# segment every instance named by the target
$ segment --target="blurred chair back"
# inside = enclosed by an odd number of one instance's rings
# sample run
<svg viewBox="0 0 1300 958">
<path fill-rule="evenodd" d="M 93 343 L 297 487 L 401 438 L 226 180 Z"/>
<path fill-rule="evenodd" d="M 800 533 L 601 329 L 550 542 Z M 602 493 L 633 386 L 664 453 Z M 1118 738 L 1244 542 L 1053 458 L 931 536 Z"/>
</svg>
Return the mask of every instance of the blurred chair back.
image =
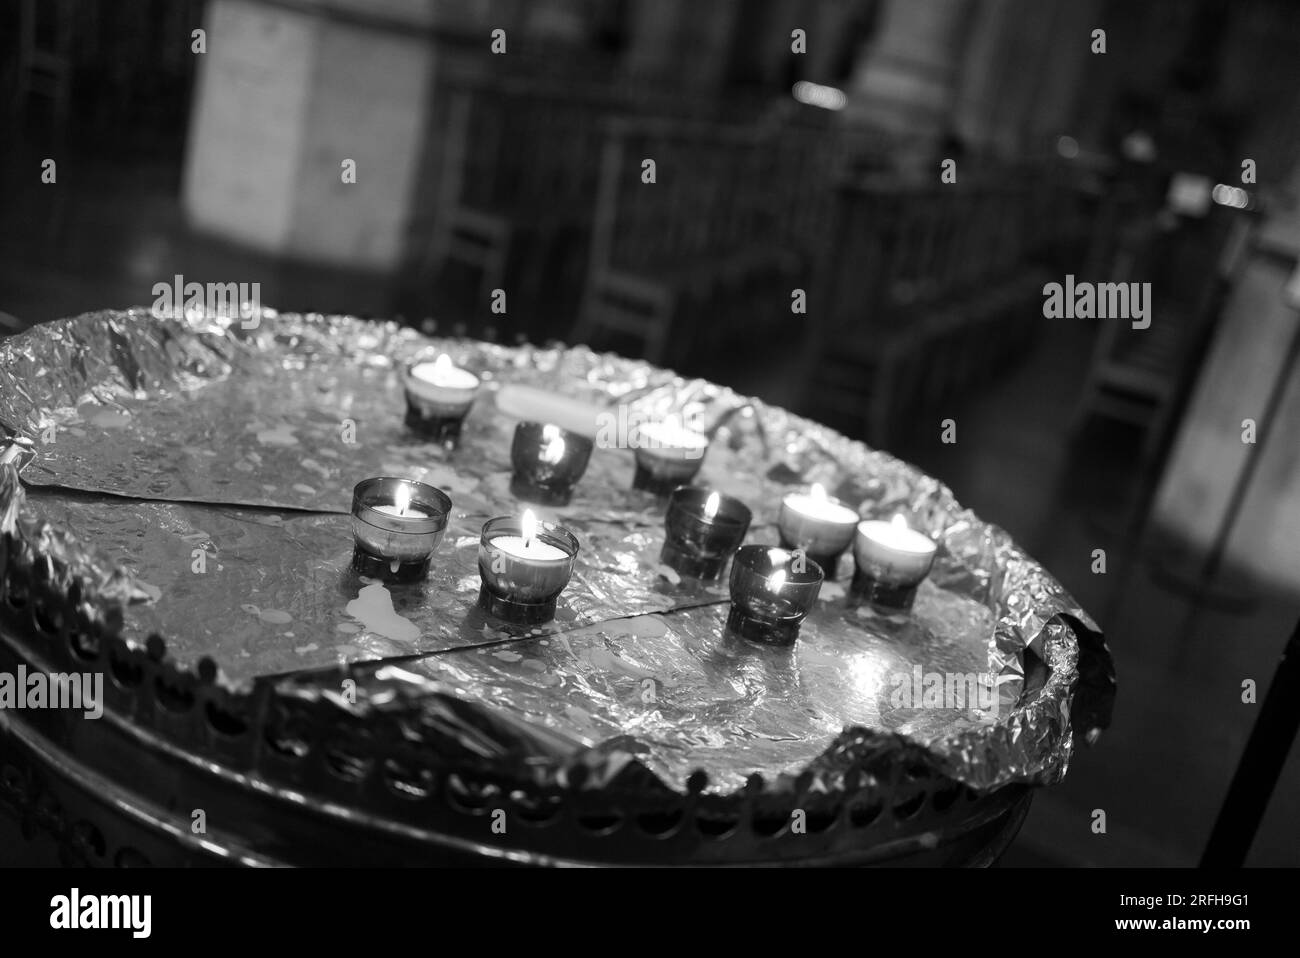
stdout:
<svg viewBox="0 0 1300 958">
<path fill-rule="evenodd" d="M 478 271 L 478 297 L 485 304 L 494 290 L 510 288 L 524 303 L 537 297 L 555 263 L 557 248 L 585 229 L 590 220 L 601 146 L 601 120 L 610 106 L 609 98 L 591 92 L 518 80 L 454 87 L 447 97 L 448 122 L 443 148 L 441 198 L 432 214 L 430 251 L 426 268 L 435 274 L 454 262 Z"/>
<path fill-rule="evenodd" d="M 790 320 L 792 280 L 809 267 L 821 247 L 838 156 L 833 132 L 755 124 L 726 126 L 686 119 L 638 118 L 613 121 L 607 125 L 592 236 L 592 251 L 583 301 L 570 339 L 598 346 L 614 346 L 657 363 L 686 359 L 691 350 L 707 349 L 730 336 L 760 337 L 773 326 Z"/>
<path fill-rule="evenodd" d="M 73 0 L 22 0 L 19 27 L 18 74 L 17 94 L 19 107 L 25 106 L 32 95 L 47 97 L 51 101 L 56 130 L 62 132 L 68 119 L 74 70 L 73 53 L 76 14 Z"/>
<path fill-rule="evenodd" d="M 960 176 L 956 183 L 915 184 L 887 175 L 864 176 L 844 185 L 836 202 L 836 223 L 820 274 L 819 297 L 822 303 L 804 347 L 801 380 L 805 387 L 800 409 L 880 445 L 889 441 L 892 427 L 920 410 L 931 409 L 989 375 L 1028 344 L 1035 332 L 1046 262 L 1083 237 L 1080 217 L 1052 212 L 1074 207 L 1069 179 L 1056 175 L 1049 164 L 1021 164 Z"/>
</svg>

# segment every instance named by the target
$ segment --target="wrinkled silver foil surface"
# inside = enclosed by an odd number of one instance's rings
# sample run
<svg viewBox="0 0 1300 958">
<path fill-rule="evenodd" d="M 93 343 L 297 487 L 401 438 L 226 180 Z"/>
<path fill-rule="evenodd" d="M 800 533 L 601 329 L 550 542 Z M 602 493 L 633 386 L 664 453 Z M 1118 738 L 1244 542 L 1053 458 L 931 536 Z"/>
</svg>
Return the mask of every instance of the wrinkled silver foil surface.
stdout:
<svg viewBox="0 0 1300 958">
<path fill-rule="evenodd" d="M 432 340 L 405 328 L 347 317 L 264 313 L 256 330 L 215 318 L 159 318 L 137 311 L 97 313 L 49 324 L 0 343 L 0 427 L 36 441 L 36 457 L 22 472 L 23 489 L 0 483 L 0 513 L 51 554 L 67 557 L 121 598 L 128 639 L 164 635 L 170 655 L 187 668 L 209 655 L 234 687 L 262 677 L 426 653 L 401 665 L 438 689 L 507 713 L 555 743 L 634 756 L 674 787 L 702 768 L 716 789 L 738 787 L 751 772 L 789 776 L 812 764 L 847 725 L 895 731 L 926 745 L 952 776 L 976 788 L 1059 780 L 1071 756 L 1070 692 L 1077 675 L 1078 645 L 1062 614 L 1096 628 L 1064 590 L 1001 531 L 962 509 L 944 486 L 903 462 L 777 408 L 631 360 L 578 348 L 509 347 L 464 340 Z M 816 480 L 867 516 L 904 513 L 943 544 L 911 617 L 889 620 L 846 606 L 844 588 L 853 560 L 846 556 L 791 650 L 764 649 L 724 637 L 727 587 L 684 583 L 658 564 L 664 506 L 632 488 L 632 452 L 598 448 L 570 506 L 539 512 L 576 532 L 583 549 L 554 623 L 532 630 L 501 628 L 478 612 L 477 540 L 485 519 L 522 510 L 508 491 L 511 420 L 495 408 L 496 389 L 513 381 L 651 415 L 686 414 L 716 426 L 699 481 L 743 499 L 756 513 L 748 542 L 776 543 L 776 511 L 783 493 Z M 371 475 L 406 476 L 434 484 L 453 497 L 455 512 L 426 583 L 386 587 L 358 578 L 349 568 L 352 545 L 347 515 L 353 484 Z M 455 452 L 418 440 L 403 425 L 404 399 L 397 372 L 407 358 L 432 347 L 486 380 Z M 919 672 L 979 676 L 992 698 L 955 709 L 899 700 L 902 678 Z M 1029 648 L 1051 668 L 1047 681 L 1026 691 L 1023 662 Z"/>
</svg>

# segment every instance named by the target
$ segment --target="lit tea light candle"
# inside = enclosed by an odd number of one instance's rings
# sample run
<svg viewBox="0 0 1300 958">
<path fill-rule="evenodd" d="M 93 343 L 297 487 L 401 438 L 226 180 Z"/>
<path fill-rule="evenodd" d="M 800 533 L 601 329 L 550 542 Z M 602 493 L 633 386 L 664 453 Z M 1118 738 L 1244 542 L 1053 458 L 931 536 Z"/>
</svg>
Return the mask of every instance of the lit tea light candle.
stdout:
<svg viewBox="0 0 1300 958">
<path fill-rule="evenodd" d="M 785 549 L 762 546 L 744 546 L 736 554 L 731 567 L 730 588 L 732 603 L 727 622 L 727 631 L 760 644 L 789 646 L 797 639 L 801 624 L 816 601 L 823 579 L 823 569 L 806 557 Z"/>
<path fill-rule="evenodd" d="M 432 440 L 453 443 L 459 439 L 463 422 L 473 403 L 481 384 L 479 377 L 453 364 L 449 356 L 442 353 L 436 360 L 419 362 L 411 365 L 406 369 L 403 379 L 407 402 L 406 424 L 413 430 Z"/>
<path fill-rule="evenodd" d="M 428 513 L 416 507 L 411 506 L 411 491 L 409 485 L 402 485 L 397 488 L 395 494 L 395 502 L 391 504 L 381 504 L 374 507 L 376 511 L 388 515 L 419 519 L 429 518 Z"/>
<path fill-rule="evenodd" d="M 479 605 L 484 611 L 508 622 L 519 624 L 535 624 L 547 622 L 554 618 L 558 596 L 568 584 L 579 547 L 576 537 L 562 527 L 537 520 L 530 510 L 525 510 L 522 517 L 499 517 L 488 521 L 482 528 L 478 559 L 481 582 Z"/>
<path fill-rule="evenodd" d="M 354 488 L 351 515 L 354 538 L 353 569 L 361 574 L 391 582 L 413 582 L 424 578 L 427 574 L 432 555 L 444 533 L 453 502 L 443 491 L 424 483 L 388 477 L 365 479 Z"/>
<path fill-rule="evenodd" d="M 854 546 L 856 569 L 851 590 L 852 595 L 888 611 L 905 611 L 911 608 L 919 584 L 929 574 L 937 549 L 937 544 L 927 536 L 911 528 L 900 514 L 890 521 L 868 520 L 858 523 Z"/>
<path fill-rule="evenodd" d="M 511 482 L 511 492 L 520 499 L 550 506 L 565 506 L 571 501 L 575 485 L 586 470 L 594 445 L 590 438 L 563 429 L 556 425 L 522 421 L 516 428 L 511 451 L 511 458 L 514 471 Z"/>
<path fill-rule="evenodd" d="M 688 484 L 700 470 L 708 444 L 708 437 L 702 433 L 686 428 L 673 419 L 643 424 L 638 427 L 634 435 L 636 467 L 634 488 L 665 496 L 678 486 Z"/>
<path fill-rule="evenodd" d="M 782 547 L 801 550 L 822 569 L 827 578 L 834 579 L 841 556 L 853 540 L 860 518 L 856 511 L 843 502 L 827 495 L 823 486 L 814 483 L 807 493 L 790 493 L 783 498 L 778 518 L 778 525 Z"/>
<path fill-rule="evenodd" d="M 752 520 L 752 512 L 743 502 L 731 496 L 695 487 L 679 487 L 671 494 L 665 518 L 666 539 L 659 560 L 680 574 L 708 580 L 718 578 L 729 559 L 741 545 Z"/>
</svg>

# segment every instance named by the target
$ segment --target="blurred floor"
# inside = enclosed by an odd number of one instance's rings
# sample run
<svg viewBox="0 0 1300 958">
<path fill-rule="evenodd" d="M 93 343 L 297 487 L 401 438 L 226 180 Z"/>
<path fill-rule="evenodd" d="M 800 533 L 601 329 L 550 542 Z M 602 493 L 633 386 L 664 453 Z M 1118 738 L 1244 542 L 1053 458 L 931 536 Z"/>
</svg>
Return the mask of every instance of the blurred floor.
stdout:
<svg viewBox="0 0 1300 958">
<path fill-rule="evenodd" d="M 984 393 L 915 427 L 909 440 L 891 450 L 948 483 L 963 504 L 1005 529 L 1063 583 L 1104 629 L 1116 662 L 1119 690 L 1112 726 L 1095 748 L 1078 750 L 1064 784 L 1039 792 L 1021 835 L 1001 862 L 1007 866 L 1044 864 L 1190 866 L 1197 862 L 1259 708 L 1241 703 L 1241 682 L 1252 677 L 1262 697 L 1300 612 L 1300 597 L 1256 594 L 1255 604 L 1239 616 L 1197 608 L 1193 599 L 1171 593 L 1152 581 L 1146 562 L 1135 561 L 1127 519 L 1139 480 L 1140 435 L 1095 423 L 1072 449 L 1060 424 L 1069 422 L 1082 381 L 1090 345 L 1088 324 L 1060 324 L 1041 336 L 1030 360 Z M 1300 793 L 1300 750 L 1294 748 L 1248 862 L 1257 866 L 1300 865 L 1300 823 L 1288 807 Z M 939 419 L 957 419 L 957 443 L 941 444 Z M 1225 570 L 1216 582 L 1255 591 L 1235 570 Z M 1092 551 L 1101 548 L 1107 552 L 1107 574 L 1092 574 Z M 1099 836 L 1091 831 L 1093 810 L 1106 812 L 1107 833 Z"/>
<path fill-rule="evenodd" d="M 1120 691 L 1112 729 L 1094 750 L 1079 751 L 1065 783 L 1040 792 L 1022 834 L 1003 860 L 1003 865 L 1191 865 L 1197 861 L 1259 706 L 1240 704 L 1241 681 L 1253 677 L 1263 695 L 1300 608 L 1300 597 L 1263 596 L 1241 616 L 1205 611 L 1155 585 L 1129 540 L 1129 513 L 1138 483 L 1139 437 L 1114 428 L 1093 428 L 1072 446 L 1065 434 L 1084 376 L 1092 330 L 1088 323 L 1062 323 L 1041 334 L 1025 362 L 982 392 L 914 424 L 892 451 L 945 481 L 965 505 L 1006 529 L 1065 584 L 1105 629 L 1118 665 Z M 178 198 L 181 143 L 129 141 L 60 150 L 57 187 L 40 184 L 42 152 L 18 141 L 0 157 L 0 309 L 30 324 L 95 309 L 150 305 L 153 283 L 179 273 L 195 281 L 258 281 L 264 303 L 283 309 L 385 314 L 397 291 L 381 277 L 279 262 L 194 235 L 184 227 Z M 713 374 L 728 385 L 776 403 L 789 403 L 794 388 L 779 357 L 750 354 L 740 364 Z M 1249 861 L 1258 865 L 1300 865 L 1300 823 L 1275 799 Z M 1275 795 L 1292 799 L 1300 793 L 1300 758 L 1294 751 Z M 940 419 L 957 420 L 958 442 L 940 443 Z M 1107 550 L 1108 574 L 1091 573 L 1092 550 Z M 1107 834 L 1091 832 L 1095 809 L 1107 812 Z"/>
</svg>

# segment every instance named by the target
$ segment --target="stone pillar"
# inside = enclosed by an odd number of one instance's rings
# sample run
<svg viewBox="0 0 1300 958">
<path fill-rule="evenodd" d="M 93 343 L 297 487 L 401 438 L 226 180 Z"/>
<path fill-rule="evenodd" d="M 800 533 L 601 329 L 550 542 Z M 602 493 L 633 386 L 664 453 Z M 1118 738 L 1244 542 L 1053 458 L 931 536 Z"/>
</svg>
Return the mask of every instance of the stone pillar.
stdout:
<svg viewBox="0 0 1300 958">
<path fill-rule="evenodd" d="M 245 0 L 211 0 L 205 21 L 207 51 L 200 58 L 184 175 L 183 204 L 190 222 L 198 229 L 273 255 L 386 272 L 399 266 L 426 130 L 436 49 L 426 30 L 434 24 L 434 0 L 301 0 L 291 8 Z M 343 160 L 356 161 L 356 183 L 342 182 Z"/>
<path fill-rule="evenodd" d="M 871 127 L 892 134 L 906 154 L 904 161 L 923 158 L 951 127 L 959 67 L 972 8 L 969 0 L 886 0 L 879 24 L 847 90 L 848 100 L 844 114 L 845 123 Z"/>
</svg>

